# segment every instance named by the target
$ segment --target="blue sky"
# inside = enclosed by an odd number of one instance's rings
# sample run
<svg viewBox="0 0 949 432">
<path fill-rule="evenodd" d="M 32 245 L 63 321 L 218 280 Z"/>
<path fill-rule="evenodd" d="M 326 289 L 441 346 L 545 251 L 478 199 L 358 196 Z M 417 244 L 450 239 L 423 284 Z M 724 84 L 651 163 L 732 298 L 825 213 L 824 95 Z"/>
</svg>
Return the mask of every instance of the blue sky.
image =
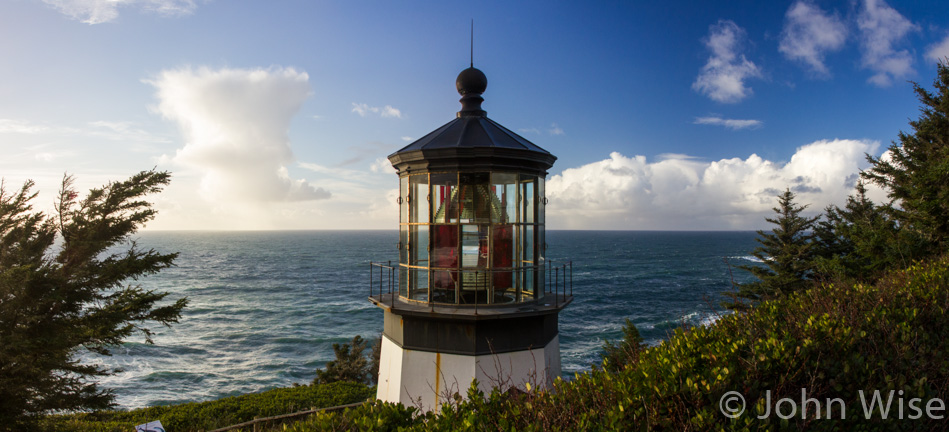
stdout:
<svg viewBox="0 0 949 432">
<path fill-rule="evenodd" d="M 484 106 L 490 117 L 559 156 L 548 177 L 549 229 L 752 229 L 764 227 L 776 191 L 791 188 L 816 210 L 847 197 L 866 151 L 878 156 L 919 111 L 908 80 L 931 86 L 937 60 L 949 55 L 949 3 L 944 1 L 606 2 L 385 2 L 126 0 L 13 0 L 0 3 L 0 171 L 9 189 L 32 177 L 42 192 L 36 207 L 51 208 L 52 195 L 64 171 L 75 175 L 83 189 L 154 167 L 174 173 L 173 184 L 154 200 L 160 213 L 152 229 L 301 229 L 396 228 L 396 178 L 384 157 L 452 119 L 459 106 L 453 79 L 469 62 L 469 20 L 475 20 L 474 63 L 489 77 Z"/>
</svg>

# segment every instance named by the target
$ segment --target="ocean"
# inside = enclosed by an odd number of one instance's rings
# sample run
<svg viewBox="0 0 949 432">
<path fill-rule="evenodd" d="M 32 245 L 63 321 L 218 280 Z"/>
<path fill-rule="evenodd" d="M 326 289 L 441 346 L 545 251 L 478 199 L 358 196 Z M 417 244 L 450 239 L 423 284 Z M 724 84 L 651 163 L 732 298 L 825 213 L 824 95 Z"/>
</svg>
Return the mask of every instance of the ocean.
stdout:
<svg viewBox="0 0 949 432">
<path fill-rule="evenodd" d="M 120 407 L 131 408 L 206 400 L 311 382 L 316 370 L 334 358 L 332 344 L 349 342 L 356 334 L 374 342 L 382 330 L 382 311 L 369 303 L 369 261 L 398 261 L 398 232 L 394 231 L 142 232 L 137 237 L 140 246 L 164 252 L 180 252 L 176 266 L 134 282 L 145 288 L 170 293 L 168 299 L 190 298 L 180 322 L 170 327 L 155 327 L 154 345 L 146 344 L 140 335 L 133 336 L 108 357 L 83 353 L 82 360 L 119 368 L 122 372 L 100 380 L 103 386 L 114 390 Z M 560 338 L 563 374 L 568 378 L 598 362 L 603 341 L 620 339 L 625 318 L 632 320 L 648 343 L 657 344 L 682 324 L 701 325 L 711 323 L 724 313 L 718 305 L 723 291 L 732 290 L 732 281 L 747 282 L 752 277 L 734 266 L 756 261 L 749 255 L 756 245 L 753 232 L 547 231 L 548 258 L 558 262 L 572 261 L 574 302 L 560 314 Z"/>
</svg>

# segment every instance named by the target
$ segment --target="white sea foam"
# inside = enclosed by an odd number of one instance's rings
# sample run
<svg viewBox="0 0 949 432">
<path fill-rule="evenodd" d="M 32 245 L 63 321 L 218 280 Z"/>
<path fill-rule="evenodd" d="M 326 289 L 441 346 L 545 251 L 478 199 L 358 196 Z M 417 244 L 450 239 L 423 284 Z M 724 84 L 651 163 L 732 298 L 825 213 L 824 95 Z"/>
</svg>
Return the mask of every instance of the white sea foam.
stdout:
<svg viewBox="0 0 949 432">
<path fill-rule="evenodd" d="M 741 260 L 753 262 L 758 263 L 763 263 L 764 261 L 754 256 L 750 255 L 745 255 L 741 256 L 734 256 L 728 257 L 729 259 L 736 260 Z"/>
</svg>

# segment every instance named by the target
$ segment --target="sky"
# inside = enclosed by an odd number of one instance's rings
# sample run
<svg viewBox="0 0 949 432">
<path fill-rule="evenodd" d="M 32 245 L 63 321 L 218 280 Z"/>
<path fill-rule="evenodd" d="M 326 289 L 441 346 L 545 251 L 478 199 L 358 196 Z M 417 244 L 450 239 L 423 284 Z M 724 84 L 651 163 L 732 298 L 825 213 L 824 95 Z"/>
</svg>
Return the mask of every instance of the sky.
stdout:
<svg viewBox="0 0 949 432">
<path fill-rule="evenodd" d="M 880 156 L 920 112 L 911 81 L 932 89 L 937 62 L 949 56 L 949 3 L 943 0 L 895 1 L 533 1 L 429 2 L 281 0 L 6 0 L 0 3 L 0 172 L 8 192 L 33 178 L 40 193 L 33 206 L 48 212 L 64 173 L 74 175 L 79 189 L 89 189 L 152 168 L 172 172 L 172 184 L 151 199 L 159 213 L 148 230 L 397 229 L 398 178 L 385 157 L 453 119 L 460 107 L 453 80 L 472 61 L 489 78 L 483 106 L 489 117 L 559 157 L 547 178 L 547 229 L 680 230 L 741 230 L 766 228 L 778 194 L 788 188 L 815 214 L 829 204 L 842 204 L 866 165 L 865 154 Z M 882 190 L 871 191 L 876 200 L 886 199 Z"/>
</svg>

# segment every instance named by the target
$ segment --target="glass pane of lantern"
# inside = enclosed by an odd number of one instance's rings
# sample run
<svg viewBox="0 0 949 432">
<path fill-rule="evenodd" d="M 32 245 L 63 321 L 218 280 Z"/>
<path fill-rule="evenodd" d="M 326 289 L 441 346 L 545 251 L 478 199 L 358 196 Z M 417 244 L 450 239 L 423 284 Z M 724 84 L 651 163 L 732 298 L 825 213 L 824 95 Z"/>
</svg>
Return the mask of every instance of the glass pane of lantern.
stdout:
<svg viewBox="0 0 949 432">
<path fill-rule="evenodd" d="M 409 225 L 409 264 L 415 266 L 428 266 L 428 256 L 429 246 L 428 225 Z"/>
<path fill-rule="evenodd" d="M 513 267 L 514 249 L 513 235 L 514 227 L 512 224 L 501 224 L 492 226 L 493 235 L 492 260 L 492 268 L 508 268 Z"/>
<path fill-rule="evenodd" d="M 488 248 L 487 229 L 487 225 L 462 225 L 462 237 L 461 250 L 462 258 L 462 267 L 479 267 L 483 268 L 487 266 L 487 252 Z"/>
<path fill-rule="evenodd" d="M 414 175 L 410 177 L 410 203 L 411 209 L 410 220 L 414 223 L 426 223 L 430 222 L 429 217 L 429 193 L 428 174 L 421 175 Z"/>
<path fill-rule="evenodd" d="M 405 223 L 409 222 L 408 213 L 409 208 L 408 203 L 408 195 L 409 191 L 408 182 L 408 176 L 404 176 L 400 178 L 400 222 Z"/>
<path fill-rule="evenodd" d="M 411 269 L 411 289 L 409 298 L 415 300 L 424 301 L 428 301 L 428 269 Z"/>
<path fill-rule="evenodd" d="M 411 246 L 410 250 L 411 264 L 414 265 L 427 267 L 429 264 L 429 225 L 412 225 L 410 228 L 410 240 Z"/>
<path fill-rule="evenodd" d="M 525 176 L 521 175 L 521 181 L 522 221 L 526 223 L 534 223 L 534 214 L 536 199 L 534 192 L 535 176 Z"/>
<path fill-rule="evenodd" d="M 545 202 L 546 197 L 545 192 L 545 179 L 540 177 L 537 180 L 537 198 L 538 196 L 537 205 L 537 222 L 541 224 L 545 223 Z"/>
<path fill-rule="evenodd" d="M 460 181 L 460 192 L 458 193 L 459 215 L 461 223 L 486 223 L 490 222 L 491 218 L 493 199 L 489 189 L 489 173 L 462 173 L 459 175 Z"/>
<path fill-rule="evenodd" d="M 547 285 L 546 284 L 546 272 L 548 265 L 546 261 L 546 256 L 545 231 L 543 226 L 538 226 L 536 234 L 536 245 L 537 243 L 536 252 L 537 256 L 535 261 L 538 266 L 537 280 L 538 282 L 538 290 L 543 293 Z"/>
<path fill-rule="evenodd" d="M 524 285 L 522 288 L 522 301 L 524 301 L 532 299 L 537 298 L 535 291 L 534 281 L 536 270 L 532 267 L 526 267 L 524 273 L 525 276 L 524 281 Z"/>
<path fill-rule="evenodd" d="M 402 264 L 409 264 L 408 257 L 408 250 L 409 252 L 408 242 L 409 238 L 408 233 L 408 225 L 400 225 L 399 252 L 400 257 L 399 262 Z"/>
<path fill-rule="evenodd" d="M 534 259 L 536 245 L 534 237 L 534 227 L 531 225 L 526 225 L 523 230 L 524 234 L 524 262 L 525 272 L 524 285 L 522 288 L 522 292 L 525 299 L 536 298 L 535 293 L 535 282 L 536 268 L 533 266 L 537 263 Z"/>
<path fill-rule="evenodd" d="M 492 236 L 491 263 L 494 270 L 493 281 L 495 296 L 493 300 L 494 303 L 509 303 L 515 300 L 514 292 L 515 288 L 514 281 L 514 274 L 509 270 L 499 270 L 502 269 L 509 269 L 513 266 L 514 252 L 514 235 L 513 237 L 514 226 L 510 224 L 492 225 Z"/>
<path fill-rule="evenodd" d="M 546 285 L 547 278 L 546 273 L 550 264 L 547 261 L 547 250 L 546 252 L 547 245 L 544 240 L 545 235 L 543 226 L 537 226 L 537 257 L 536 261 L 538 266 L 538 270 L 537 278 L 538 288 L 542 293 Z"/>
<path fill-rule="evenodd" d="M 450 271 L 444 270 L 436 270 L 431 272 L 432 277 L 431 282 L 432 291 L 431 292 L 432 297 L 430 301 L 438 303 L 456 303 L 456 289 L 458 274 L 457 270 Z"/>
<path fill-rule="evenodd" d="M 399 271 L 399 280 L 398 284 L 399 288 L 399 295 L 407 298 L 408 292 L 408 268 L 401 265 L 398 267 Z"/>
<path fill-rule="evenodd" d="M 458 265 L 458 225 L 431 225 L 431 267 L 444 268 L 456 268 Z"/>
<path fill-rule="evenodd" d="M 432 221 L 435 223 L 456 223 L 458 217 L 457 174 L 453 173 L 440 173 L 431 175 L 432 188 L 431 189 L 431 205 L 433 209 L 433 214 Z"/>
<path fill-rule="evenodd" d="M 536 283 L 538 292 L 542 293 L 546 292 L 545 290 L 547 287 L 547 276 L 545 272 L 545 267 L 541 266 L 538 266 L 535 272 L 537 282 Z"/>
<path fill-rule="evenodd" d="M 461 286 L 459 303 L 464 304 L 473 304 L 478 303 L 483 304 L 487 303 L 487 298 L 489 279 L 489 274 L 487 269 L 468 269 L 460 272 L 461 276 Z"/>
<path fill-rule="evenodd" d="M 497 207 L 497 212 L 492 214 L 492 222 L 499 223 L 512 223 L 517 221 L 517 200 L 516 196 L 517 178 L 517 174 L 501 173 L 491 173 L 491 179 L 492 199 L 493 205 Z"/>
</svg>

